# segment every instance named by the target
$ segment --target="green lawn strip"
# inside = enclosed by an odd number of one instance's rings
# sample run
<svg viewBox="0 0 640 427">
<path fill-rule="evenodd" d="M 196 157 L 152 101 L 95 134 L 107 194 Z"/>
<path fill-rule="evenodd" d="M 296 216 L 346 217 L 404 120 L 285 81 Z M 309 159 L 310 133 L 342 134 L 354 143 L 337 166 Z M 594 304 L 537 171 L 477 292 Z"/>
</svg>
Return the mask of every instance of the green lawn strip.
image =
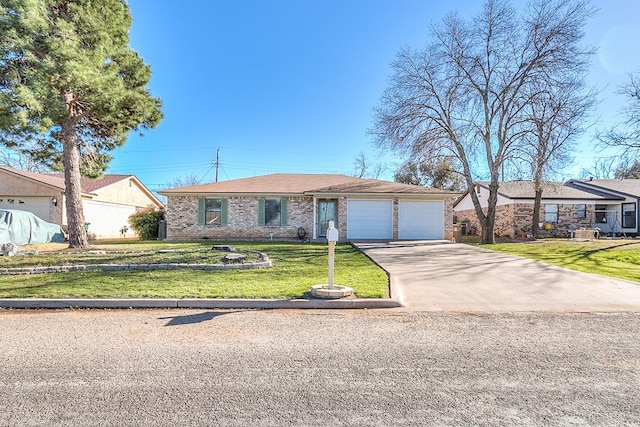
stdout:
<svg viewBox="0 0 640 427">
<path fill-rule="evenodd" d="M 521 256 L 554 265 L 584 272 L 593 273 L 640 282 L 640 242 L 625 240 L 605 240 L 582 242 L 549 239 L 534 242 L 502 243 L 491 245 L 481 245 L 485 248 Z"/>
<path fill-rule="evenodd" d="M 138 271 L 53 273 L 21 276 L 0 276 L 0 298 L 7 298 L 229 298 L 257 298 L 280 299 L 303 298 L 313 285 L 327 282 L 327 245 L 291 243 L 244 243 L 233 244 L 238 249 L 250 249 L 265 252 L 273 261 L 273 266 L 265 269 L 217 271 L 196 271 L 188 270 L 166 271 Z M 336 246 L 335 283 L 352 287 L 357 297 L 366 298 L 381 298 L 389 296 L 386 274 L 361 253 L 349 245 Z M 165 243 L 154 247 L 161 249 L 179 249 L 180 244 Z M 202 243 L 200 247 L 211 247 L 213 243 Z"/>
</svg>

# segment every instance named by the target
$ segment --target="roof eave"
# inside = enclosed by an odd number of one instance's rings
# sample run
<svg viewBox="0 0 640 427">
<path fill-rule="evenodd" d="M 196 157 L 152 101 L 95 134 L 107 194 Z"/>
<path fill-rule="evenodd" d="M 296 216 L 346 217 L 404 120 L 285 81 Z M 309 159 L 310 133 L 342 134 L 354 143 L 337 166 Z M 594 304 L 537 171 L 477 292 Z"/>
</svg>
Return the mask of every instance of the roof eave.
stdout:
<svg viewBox="0 0 640 427">
<path fill-rule="evenodd" d="M 26 180 L 46 187 L 55 189 L 60 190 L 64 192 L 65 189 L 64 186 L 60 186 L 52 184 L 47 183 L 43 181 L 18 173 L 15 173 L 14 171 L 6 169 L 2 169 L 3 171 L 21 179 L 25 179 Z"/>
</svg>

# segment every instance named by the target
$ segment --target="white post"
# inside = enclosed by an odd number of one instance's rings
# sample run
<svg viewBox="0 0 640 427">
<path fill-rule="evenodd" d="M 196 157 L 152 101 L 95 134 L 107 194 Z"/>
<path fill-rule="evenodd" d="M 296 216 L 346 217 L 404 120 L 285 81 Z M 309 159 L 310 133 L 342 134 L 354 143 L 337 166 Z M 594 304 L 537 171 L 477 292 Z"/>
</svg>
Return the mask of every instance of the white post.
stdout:
<svg viewBox="0 0 640 427">
<path fill-rule="evenodd" d="M 317 224 L 318 220 L 317 211 L 317 199 L 315 195 L 313 198 L 313 222 L 312 233 L 312 237 L 314 241 L 317 239 Z"/>
<path fill-rule="evenodd" d="M 335 246 L 338 239 L 338 230 L 334 226 L 334 222 L 330 220 L 329 225 L 327 230 L 328 248 L 328 289 L 333 289 L 334 287 L 333 283 L 334 269 Z"/>
</svg>

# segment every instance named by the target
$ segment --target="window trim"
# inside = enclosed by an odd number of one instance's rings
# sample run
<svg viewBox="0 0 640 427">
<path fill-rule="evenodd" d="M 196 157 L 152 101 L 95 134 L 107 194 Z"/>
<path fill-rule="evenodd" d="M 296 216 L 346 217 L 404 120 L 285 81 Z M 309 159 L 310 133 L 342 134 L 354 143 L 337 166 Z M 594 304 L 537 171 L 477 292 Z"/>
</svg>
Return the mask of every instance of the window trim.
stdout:
<svg viewBox="0 0 640 427">
<path fill-rule="evenodd" d="M 263 198 L 258 200 L 258 225 L 268 227 L 279 227 L 287 225 L 287 198 Z M 266 224 L 266 200 L 276 200 L 280 202 L 280 224 Z"/>
<path fill-rule="evenodd" d="M 632 229 L 637 227 L 637 203 L 633 202 L 628 202 L 630 203 L 622 203 L 621 205 L 622 219 L 621 224 L 622 222 L 622 228 L 627 229 Z M 631 226 L 627 225 L 627 221 L 626 223 L 627 218 L 625 215 L 625 206 L 632 206 L 633 210 L 628 212 L 633 212 L 633 216 L 631 217 L 633 221 L 633 225 Z"/>
<path fill-rule="evenodd" d="M 198 224 L 209 227 L 219 227 L 228 225 L 228 199 L 210 197 L 198 198 Z M 206 223 L 206 200 L 219 200 L 221 208 L 220 209 L 220 224 L 210 224 Z"/>
<path fill-rule="evenodd" d="M 547 203 L 549 204 L 544 204 L 544 222 L 546 222 L 554 224 L 558 224 L 559 218 L 559 204 L 553 203 Z M 550 220 L 548 219 L 548 215 L 552 215 L 551 214 L 555 215 L 555 220 Z M 551 212 L 548 209 L 549 206 L 555 206 L 555 211 Z"/>
<path fill-rule="evenodd" d="M 577 204 L 576 207 L 576 218 L 579 219 L 586 219 L 587 215 L 587 205 L 585 204 Z"/>
</svg>

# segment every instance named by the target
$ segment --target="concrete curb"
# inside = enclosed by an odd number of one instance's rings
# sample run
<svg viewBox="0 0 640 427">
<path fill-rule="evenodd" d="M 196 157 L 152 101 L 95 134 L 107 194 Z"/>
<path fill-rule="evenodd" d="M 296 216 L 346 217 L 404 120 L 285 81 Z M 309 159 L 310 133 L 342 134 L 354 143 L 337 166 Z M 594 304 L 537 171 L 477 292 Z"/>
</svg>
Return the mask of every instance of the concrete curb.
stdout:
<svg viewBox="0 0 640 427">
<path fill-rule="evenodd" d="M 396 308 L 404 306 L 401 302 L 391 299 L 354 299 L 334 300 L 312 299 L 278 300 L 256 299 L 141 299 L 65 299 L 27 298 L 23 299 L 0 299 L 0 308 L 41 309 L 88 308 L 108 308 L 117 309 L 140 308 L 188 308 L 211 309 L 371 309 Z"/>
</svg>

